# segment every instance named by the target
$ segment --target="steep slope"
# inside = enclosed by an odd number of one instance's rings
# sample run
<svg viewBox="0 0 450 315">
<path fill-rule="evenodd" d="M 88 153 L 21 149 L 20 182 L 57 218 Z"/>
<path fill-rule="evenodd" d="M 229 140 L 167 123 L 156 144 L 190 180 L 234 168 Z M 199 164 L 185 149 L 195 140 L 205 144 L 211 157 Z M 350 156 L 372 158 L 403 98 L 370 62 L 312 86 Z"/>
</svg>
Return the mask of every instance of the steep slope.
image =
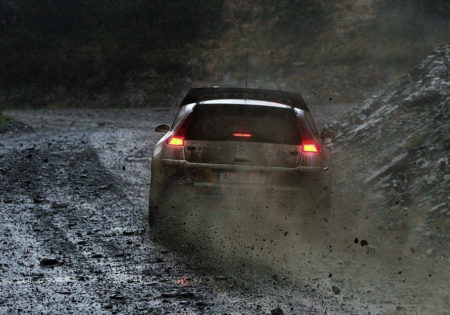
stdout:
<svg viewBox="0 0 450 315">
<path fill-rule="evenodd" d="M 336 126 L 337 130 L 334 146 L 334 153 L 341 173 L 336 184 L 337 194 L 346 186 L 348 198 L 359 198 L 362 207 L 352 218 L 360 223 L 360 228 L 376 231 L 387 230 L 403 231 L 403 241 L 412 246 L 423 247 L 431 244 L 435 247 L 442 245 L 445 253 L 450 235 L 450 219 L 449 202 L 450 180 L 449 161 L 450 143 L 449 68 L 450 58 L 450 44 L 439 48 L 411 72 L 375 95 L 341 119 L 344 122 Z M 427 247 L 426 254 L 431 254 L 434 249 Z M 421 242 L 425 239 L 433 242 Z"/>
</svg>

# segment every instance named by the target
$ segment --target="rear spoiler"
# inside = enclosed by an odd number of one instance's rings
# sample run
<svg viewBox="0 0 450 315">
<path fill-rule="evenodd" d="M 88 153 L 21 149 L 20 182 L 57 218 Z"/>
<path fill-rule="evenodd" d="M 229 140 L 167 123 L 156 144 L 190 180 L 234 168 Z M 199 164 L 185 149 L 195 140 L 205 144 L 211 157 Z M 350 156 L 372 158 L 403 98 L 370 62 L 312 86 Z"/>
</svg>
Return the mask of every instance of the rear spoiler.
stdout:
<svg viewBox="0 0 450 315">
<path fill-rule="evenodd" d="M 247 99 L 265 101 L 275 102 L 287 105 L 301 109 L 305 111 L 310 111 L 300 94 L 292 92 L 273 90 L 260 89 L 242 88 L 216 88 L 192 88 L 188 93 L 179 106 L 205 101 L 219 99 Z"/>
</svg>

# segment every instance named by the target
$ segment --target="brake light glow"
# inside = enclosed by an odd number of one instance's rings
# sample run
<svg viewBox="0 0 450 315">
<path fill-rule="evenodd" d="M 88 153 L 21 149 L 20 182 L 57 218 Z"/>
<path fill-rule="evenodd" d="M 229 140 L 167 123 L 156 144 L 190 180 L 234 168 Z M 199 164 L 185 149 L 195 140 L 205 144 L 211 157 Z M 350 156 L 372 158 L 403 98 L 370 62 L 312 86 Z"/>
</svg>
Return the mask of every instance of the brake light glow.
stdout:
<svg viewBox="0 0 450 315">
<path fill-rule="evenodd" d="M 240 133 L 236 132 L 232 134 L 234 135 L 232 136 L 237 137 L 248 138 L 252 137 L 252 134 L 250 133 Z"/>
<path fill-rule="evenodd" d="M 165 142 L 169 145 L 174 146 L 183 146 L 184 144 L 184 138 L 182 137 L 171 137 Z"/>
<path fill-rule="evenodd" d="M 302 152 L 317 153 L 319 153 L 319 147 L 316 143 L 312 142 L 306 142 L 308 143 L 303 143 L 301 147 L 302 148 Z"/>
</svg>

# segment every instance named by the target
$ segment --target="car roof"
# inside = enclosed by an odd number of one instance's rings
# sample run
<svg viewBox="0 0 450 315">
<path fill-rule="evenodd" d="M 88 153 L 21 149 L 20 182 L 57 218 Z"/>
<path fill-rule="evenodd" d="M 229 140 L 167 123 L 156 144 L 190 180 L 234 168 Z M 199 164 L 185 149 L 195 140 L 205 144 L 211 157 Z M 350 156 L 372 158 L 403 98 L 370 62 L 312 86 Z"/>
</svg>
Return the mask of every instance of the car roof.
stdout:
<svg viewBox="0 0 450 315">
<path fill-rule="evenodd" d="M 286 105 L 304 110 L 305 111 L 310 111 L 300 94 L 286 91 L 261 89 L 243 88 L 231 88 L 209 87 L 203 88 L 192 88 L 183 100 L 180 106 L 182 106 L 194 103 L 198 103 L 216 100 L 243 100 L 245 105 L 245 100 L 260 101 L 282 105 Z"/>
</svg>

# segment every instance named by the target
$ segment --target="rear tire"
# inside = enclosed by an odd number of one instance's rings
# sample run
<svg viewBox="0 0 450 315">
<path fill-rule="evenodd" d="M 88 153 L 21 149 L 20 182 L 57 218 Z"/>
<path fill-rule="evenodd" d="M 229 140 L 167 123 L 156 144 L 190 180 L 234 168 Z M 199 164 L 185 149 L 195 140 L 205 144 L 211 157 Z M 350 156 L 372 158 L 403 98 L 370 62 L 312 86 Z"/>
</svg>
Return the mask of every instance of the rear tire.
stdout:
<svg viewBox="0 0 450 315">
<path fill-rule="evenodd" d="M 158 209 L 158 204 L 155 199 L 156 199 L 154 195 L 155 193 L 155 188 L 151 181 L 149 193 L 148 208 L 148 222 L 150 226 L 154 226 L 155 225 L 156 217 L 156 213 Z"/>
<path fill-rule="evenodd" d="M 153 206 L 151 200 L 149 200 L 148 215 L 148 222 L 150 226 L 154 226 L 155 220 L 155 209 L 156 211 L 154 204 Z"/>
</svg>

